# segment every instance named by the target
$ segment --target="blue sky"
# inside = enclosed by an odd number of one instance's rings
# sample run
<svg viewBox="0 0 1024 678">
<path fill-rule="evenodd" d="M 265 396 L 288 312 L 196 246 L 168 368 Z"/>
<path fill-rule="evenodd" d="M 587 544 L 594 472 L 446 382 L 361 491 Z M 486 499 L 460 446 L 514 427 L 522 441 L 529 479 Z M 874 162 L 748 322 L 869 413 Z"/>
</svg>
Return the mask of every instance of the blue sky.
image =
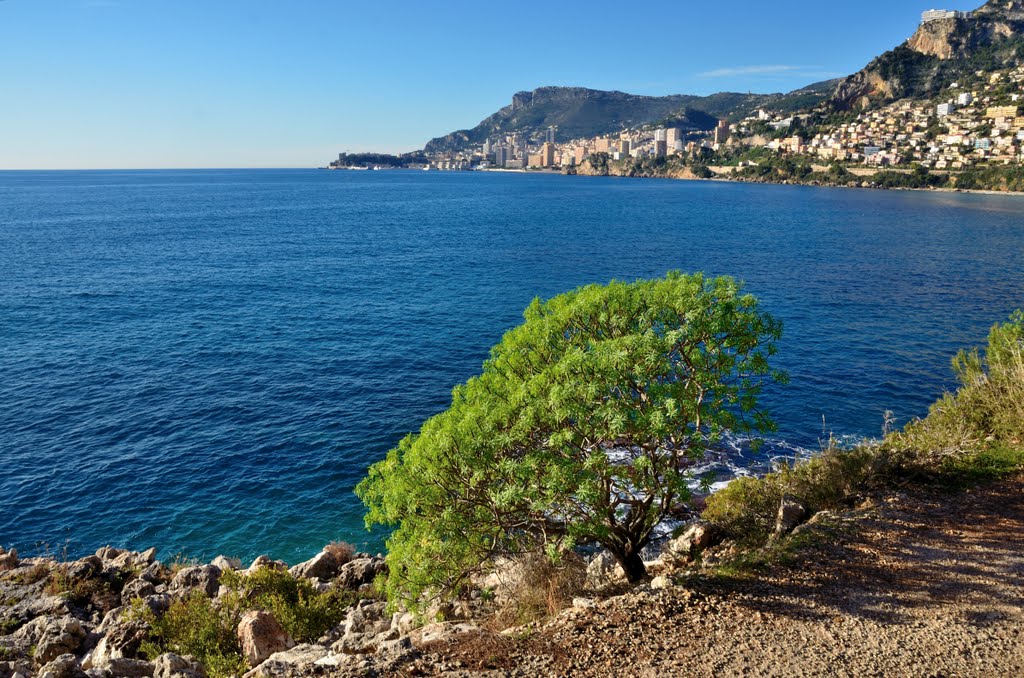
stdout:
<svg viewBox="0 0 1024 678">
<path fill-rule="evenodd" d="M 665 0 L 636 0 L 630 3 L 589 0 L 502 3 L 434 0 L 292 0 L 0 0 L 0 168 L 305 167 L 324 164 L 342 150 L 406 151 L 421 147 L 430 137 L 471 126 L 510 101 L 512 93 L 545 85 L 574 85 L 644 94 L 787 91 L 815 81 L 848 74 L 911 35 L 924 8 L 975 9 L 983 0 L 753 1 L 694 3 Z"/>
</svg>

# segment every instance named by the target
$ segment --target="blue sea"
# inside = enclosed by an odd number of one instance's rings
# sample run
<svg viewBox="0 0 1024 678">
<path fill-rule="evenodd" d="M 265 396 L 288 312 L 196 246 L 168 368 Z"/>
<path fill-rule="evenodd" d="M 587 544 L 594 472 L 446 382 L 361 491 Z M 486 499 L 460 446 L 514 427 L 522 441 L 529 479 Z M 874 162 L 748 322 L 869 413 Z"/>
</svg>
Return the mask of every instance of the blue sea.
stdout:
<svg viewBox="0 0 1024 678">
<path fill-rule="evenodd" d="M 397 171 L 215 170 L 191 171 L 0 172 L 0 544 L 29 552 L 47 550 L 83 554 L 106 544 L 209 557 L 220 553 L 247 558 L 264 553 L 296 563 L 337 538 L 377 551 L 382 535 L 366 533 L 353 486 L 401 437 L 447 405 L 452 387 L 477 372 L 491 345 L 520 320 L 527 303 L 588 283 L 662 275 L 671 269 L 735 275 L 786 325 L 777 364 L 790 372 L 791 383 L 767 393 L 765 402 L 780 424 L 778 436 L 758 455 L 742 445 L 720 451 L 714 464 L 721 477 L 761 470 L 775 457 L 811 454 L 829 434 L 848 441 L 880 435 L 886 410 L 902 422 L 919 415 L 952 383 L 949 359 L 958 348 L 983 342 L 989 326 L 1024 304 L 1024 198 L 1014 197 L 539 175 Z"/>
</svg>

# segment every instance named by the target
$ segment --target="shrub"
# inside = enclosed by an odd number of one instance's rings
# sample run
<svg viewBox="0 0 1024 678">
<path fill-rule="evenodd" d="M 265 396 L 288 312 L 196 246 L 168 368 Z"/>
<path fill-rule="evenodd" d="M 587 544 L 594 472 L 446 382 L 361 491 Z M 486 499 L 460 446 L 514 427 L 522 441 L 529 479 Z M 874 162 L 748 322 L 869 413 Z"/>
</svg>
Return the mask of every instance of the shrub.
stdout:
<svg viewBox="0 0 1024 678">
<path fill-rule="evenodd" d="M 212 601 L 199 591 L 173 603 L 167 613 L 158 617 L 140 600 L 133 601 L 132 617 L 146 622 L 150 627 L 149 639 L 142 646 L 143 655 L 153 658 L 165 652 L 194 655 L 202 664 L 211 678 L 239 675 L 246 670 L 236 634 L 237 625 L 246 611 L 259 609 L 269 612 L 297 642 L 313 642 L 339 623 L 361 594 L 334 588 L 321 592 L 317 591 L 309 580 L 270 568 L 262 568 L 250 574 L 227 571 L 222 574 L 220 583 L 230 590 L 216 601 Z"/>
<path fill-rule="evenodd" d="M 154 658 L 166 652 L 194 656 L 201 662 L 208 676 L 215 678 L 240 675 L 247 670 L 236 634 L 236 628 L 242 612 L 235 606 L 217 606 L 200 591 L 193 591 L 191 595 L 183 599 L 174 601 L 166 613 L 158 617 L 140 600 L 133 601 L 133 616 L 147 622 L 150 627 L 150 637 L 140 648 L 143 655 Z"/>
<path fill-rule="evenodd" d="M 969 472 L 972 459 L 984 467 L 993 459 L 994 452 L 979 456 L 981 452 L 993 448 L 1024 449 L 1024 312 L 1017 310 L 1006 323 L 995 325 L 990 331 L 986 349 L 961 350 L 953 360 L 953 368 L 960 385 L 955 393 L 947 393 L 931 407 L 926 417 L 909 423 L 903 430 L 886 437 L 886 444 L 898 454 L 902 463 L 909 469 L 926 473 L 950 471 Z"/>
<path fill-rule="evenodd" d="M 884 478 L 888 468 L 888 457 L 880 448 L 865 445 L 850 450 L 830 449 L 819 456 L 793 465 L 785 465 L 761 478 L 738 478 L 708 498 L 702 517 L 720 528 L 731 537 L 746 545 L 757 545 L 765 543 L 773 532 L 778 510 L 784 495 L 791 495 L 812 512 L 845 506 L 851 496 L 868 488 L 875 482 Z"/>
<path fill-rule="evenodd" d="M 333 556 L 338 564 L 341 565 L 350 562 L 355 552 L 355 547 L 347 542 L 340 541 L 338 542 L 333 542 L 327 545 L 324 550 Z"/>
<path fill-rule="evenodd" d="M 241 610 L 261 609 L 270 612 L 286 631 L 298 642 L 312 642 L 339 623 L 345 616 L 347 608 L 358 600 L 358 595 L 354 592 L 332 588 L 322 593 L 317 591 L 308 579 L 294 577 L 287 573 L 270 568 L 262 568 L 249 575 L 226 571 L 221 578 L 221 583 L 231 590 L 229 605 L 235 605 Z"/>
</svg>

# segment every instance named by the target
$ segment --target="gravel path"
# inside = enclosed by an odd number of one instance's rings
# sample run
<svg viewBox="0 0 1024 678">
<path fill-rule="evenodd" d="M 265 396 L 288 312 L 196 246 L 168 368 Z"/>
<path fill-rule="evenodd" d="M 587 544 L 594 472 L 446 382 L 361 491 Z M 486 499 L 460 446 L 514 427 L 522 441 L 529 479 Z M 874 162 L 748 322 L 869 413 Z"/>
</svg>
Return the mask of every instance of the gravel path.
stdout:
<svg viewBox="0 0 1024 678">
<path fill-rule="evenodd" d="M 805 548 L 793 564 L 776 567 L 756 579 L 723 579 L 652 591 L 648 589 L 600 602 L 595 608 L 570 610 L 527 639 L 488 635 L 463 639 L 404 668 L 406 675 L 454 674 L 469 675 L 676 676 L 1024 676 L 1024 476 L 966 493 L 949 494 L 915 491 L 845 515 L 810 530 L 831 532 L 831 538 Z"/>
</svg>

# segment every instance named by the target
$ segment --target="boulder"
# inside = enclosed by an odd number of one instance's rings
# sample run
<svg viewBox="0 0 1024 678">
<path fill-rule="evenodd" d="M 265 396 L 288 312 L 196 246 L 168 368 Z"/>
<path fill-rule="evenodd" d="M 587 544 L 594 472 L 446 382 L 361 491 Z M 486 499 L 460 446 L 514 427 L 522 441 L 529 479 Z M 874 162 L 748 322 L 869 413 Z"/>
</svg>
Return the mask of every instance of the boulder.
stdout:
<svg viewBox="0 0 1024 678">
<path fill-rule="evenodd" d="M 313 674 L 312 667 L 328 655 L 328 648 L 318 645 L 303 644 L 288 650 L 275 653 L 257 667 L 245 674 L 242 678 L 254 678 L 262 676 L 306 675 Z"/>
<path fill-rule="evenodd" d="M 119 658 L 115 658 L 110 660 L 105 666 L 93 668 L 99 668 L 106 669 L 110 674 L 116 678 L 144 678 L 154 676 L 154 664 L 148 661 L 139 659 Z"/>
<path fill-rule="evenodd" d="M 16 549 L 12 549 L 7 551 L 0 547 L 0 571 L 12 570 L 19 566 L 19 561 Z"/>
<path fill-rule="evenodd" d="M 339 563 L 333 554 L 326 551 L 321 551 L 311 559 L 290 568 L 288 572 L 297 578 L 328 580 L 333 578 L 338 572 Z"/>
<path fill-rule="evenodd" d="M 441 622 L 427 625 L 413 632 L 410 636 L 414 644 L 420 645 L 437 641 L 447 641 L 464 634 L 477 632 L 481 631 L 479 627 L 470 623 L 461 623 Z"/>
<path fill-rule="evenodd" d="M 234 558 L 229 558 L 223 555 L 219 555 L 211 561 L 211 565 L 215 566 L 222 571 L 229 571 L 241 569 L 241 563 L 240 559 Z"/>
<path fill-rule="evenodd" d="M 654 590 L 666 589 L 672 586 L 672 581 L 667 577 L 663 575 L 660 575 L 653 578 L 650 583 L 651 588 Z"/>
<path fill-rule="evenodd" d="M 138 578 L 130 581 L 124 585 L 121 594 L 121 604 L 126 605 L 136 598 L 144 598 L 156 594 L 156 588 L 153 583 L 145 579 Z"/>
<path fill-rule="evenodd" d="M 81 580 L 88 579 L 97 575 L 103 571 L 103 561 L 95 555 L 91 555 L 79 560 L 68 563 L 64 566 L 64 570 L 67 577 L 73 580 Z"/>
<path fill-rule="evenodd" d="M 804 520 L 807 516 L 807 511 L 805 507 L 793 498 L 785 494 L 781 501 L 776 520 L 775 531 L 776 534 L 785 534 L 790 532 Z"/>
<path fill-rule="evenodd" d="M 67 653 L 57 657 L 40 668 L 38 674 L 39 678 L 86 678 L 87 674 L 81 669 L 77 657 L 73 654 Z"/>
<path fill-rule="evenodd" d="M 335 652 L 355 654 L 371 651 L 383 642 L 396 639 L 399 635 L 399 631 L 392 628 L 392 620 L 386 613 L 386 603 L 380 602 L 361 601 L 361 603 L 350 611 L 343 626 L 344 632 L 342 638 L 332 645 L 331 649 Z"/>
<path fill-rule="evenodd" d="M 243 656 L 251 667 L 255 667 L 263 663 L 273 654 L 284 651 L 295 646 L 294 641 L 271 614 L 260 610 L 256 610 L 245 613 L 236 629 Z"/>
<path fill-rule="evenodd" d="M 147 581 L 156 585 L 160 584 L 166 581 L 170 575 L 169 571 L 163 564 L 158 561 L 154 561 L 139 573 L 138 578 Z"/>
<path fill-rule="evenodd" d="M 72 653 L 80 647 L 87 636 L 87 632 L 78 619 L 70 616 L 57 617 L 42 616 L 28 622 L 12 635 L 15 645 L 25 650 L 34 646 L 33 657 L 38 665 L 44 665 L 64 654 Z"/>
<path fill-rule="evenodd" d="M 141 643 L 146 639 L 148 630 L 144 623 L 136 621 L 111 625 L 103 636 L 83 660 L 83 667 L 87 669 L 92 668 L 109 668 L 112 661 L 116 659 L 133 659 L 137 657 Z"/>
<path fill-rule="evenodd" d="M 624 572 L 611 552 L 607 550 L 601 550 L 588 564 L 586 577 L 588 586 L 595 589 L 601 589 L 624 578 Z"/>
<path fill-rule="evenodd" d="M 215 598 L 219 589 L 220 568 L 213 565 L 202 565 L 183 568 L 177 573 L 171 581 L 168 591 L 173 595 L 187 596 L 192 590 L 200 590 L 209 598 Z"/>
<path fill-rule="evenodd" d="M 663 552 L 664 559 L 673 562 L 687 561 L 692 560 L 702 551 L 713 545 L 719 536 L 717 530 L 709 523 L 701 521 L 690 526 L 679 536 L 669 541 Z"/>
<path fill-rule="evenodd" d="M 405 635 L 418 626 L 416 616 L 410 612 L 397 612 L 393 614 L 391 622 L 391 628 L 398 631 L 399 635 Z"/>
<path fill-rule="evenodd" d="M 254 560 L 246 571 L 246 574 L 252 574 L 259 570 L 259 569 L 266 568 L 282 571 L 288 570 L 287 565 L 282 561 L 270 559 L 267 555 L 261 555 Z"/>
<path fill-rule="evenodd" d="M 198 662 L 190 656 L 183 657 L 172 653 L 165 653 L 156 658 L 154 662 L 154 678 L 202 678 L 205 674 Z"/>
<path fill-rule="evenodd" d="M 372 583 L 376 576 L 387 571 L 387 566 L 384 558 L 374 557 L 365 557 L 355 559 L 341 566 L 337 573 L 338 584 L 342 587 L 348 589 L 358 589 L 361 585 Z"/>
</svg>

